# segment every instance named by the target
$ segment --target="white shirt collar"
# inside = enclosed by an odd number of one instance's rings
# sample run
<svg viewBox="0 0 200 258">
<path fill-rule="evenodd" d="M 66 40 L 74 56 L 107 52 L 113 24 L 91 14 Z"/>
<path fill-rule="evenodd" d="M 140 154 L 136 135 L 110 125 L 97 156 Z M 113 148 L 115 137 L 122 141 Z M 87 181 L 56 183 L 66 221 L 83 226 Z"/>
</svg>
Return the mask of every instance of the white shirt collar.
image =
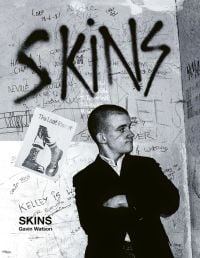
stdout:
<svg viewBox="0 0 200 258">
<path fill-rule="evenodd" d="M 125 155 L 125 154 L 118 159 L 116 163 L 114 160 L 104 156 L 100 154 L 99 153 L 100 158 L 110 165 L 115 171 L 115 173 L 116 171 L 118 175 L 120 175 L 122 163 L 123 159 Z"/>
</svg>

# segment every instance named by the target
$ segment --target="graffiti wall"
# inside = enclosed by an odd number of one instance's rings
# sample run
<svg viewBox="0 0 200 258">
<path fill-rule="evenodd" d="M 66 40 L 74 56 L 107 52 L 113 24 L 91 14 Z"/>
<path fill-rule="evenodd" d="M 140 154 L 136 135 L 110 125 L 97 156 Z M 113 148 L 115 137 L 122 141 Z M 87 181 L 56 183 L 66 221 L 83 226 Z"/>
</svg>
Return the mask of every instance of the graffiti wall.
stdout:
<svg viewBox="0 0 200 258">
<path fill-rule="evenodd" d="M 175 258 L 191 257 L 190 220 L 189 198 L 188 194 L 184 120 L 180 56 L 175 0 L 167 0 L 163 3 L 155 0 L 111 1 L 82 1 L 76 0 L 60 1 L 34 1 L 23 0 L 16 2 L 10 0 L 1 5 L 2 14 L 0 18 L 1 29 L 0 34 L 1 53 L 0 66 L 0 83 L 1 87 L 0 106 L 0 135 L 2 150 L 0 166 L 2 173 L 0 184 L 1 196 L 5 196 L 0 205 L 2 211 L 0 222 L 5 236 L 1 244 L 2 257 L 57 257 L 83 258 L 87 239 L 80 226 L 74 200 L 74 191 L 72 185 L 72 176 L 95 159 L 98 151 L 87 130 L 87 118 L 92 109 L 101 104 L 110 103 L 122 106 L 128 110 L 133 121 L 134 141 L 133 154 L 153 157 L 159 162 L 165 175 L 178 187 L 181 198 L 179 210 L 172 216 L 162 220 L 170 240 Z M 29 173 L 13 166 L 36 106 L 77 122 L 77 129 L 68 153 L 61 177 L 55 182 Z M 42 232 L 19 231 L 19 216 L 52 216 L 52 231 Z M 198 59 L 187 58 L 187 62 L 185 74 L 187 81 L 198 80 L 199 72 L 191 68 L 199 65 Z M 194 89 L 198 91 L 198 86 L 193 85 Z"/>
<path fill-rule="evenodd" d="M 200 167 L 199 148 L 200 137 L 199 132 L 199 125 L 200 121 L 199 110 L 199 57 L 200 53 L 199 49 L 200 41 L 199 42 L 200 35 L 198 29 L 200 20 L 198 11 L 200 6 L 198 1 L 184 1 L 182 8 L 178 9 L 178 18 L 181 59 L 182 71 L 182 79 L 184 99 L 185 121 L 186 133 L 188 173 L 188 178 L 190 194 L 191 212 L 192 245 L 193 253 L 193 257 L 199 257 L 200 251 L 199 238 L 200 240 L 200 231 L 199 224 L 200 226 L 199 214 L 200 204 L 199 197 L 200 176 L 199 171 Z"/>
</svg>

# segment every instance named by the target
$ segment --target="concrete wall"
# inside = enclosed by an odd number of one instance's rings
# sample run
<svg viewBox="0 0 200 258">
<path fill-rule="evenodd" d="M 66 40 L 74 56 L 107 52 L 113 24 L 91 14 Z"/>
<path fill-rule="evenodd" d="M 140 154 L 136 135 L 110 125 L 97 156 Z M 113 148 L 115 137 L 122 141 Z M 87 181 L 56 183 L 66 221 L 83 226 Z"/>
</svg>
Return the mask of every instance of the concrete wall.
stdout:
<svg viewBox="0 0 200 258">
<path fill-rule="evenodd" d="M 21 143 L 2 142 L 2 153 L 1 158 L 2 174 L 0 186 L 1 196 L 7 197 L 0 205 L 3 212 L 0 222 L 4 230 L 4 237 L 1 250 L 3 257 L 51 257 L 71 257 L 82 258 L 86 242 L 86 237 L 79 225 L 71 179 L 73 175 L 95 158 L 97 151 L 89 136 L 86 126 L 87 116 L 92 109 L 102 103 L 111 103 L 120 105 L 128 109 L 134 123 L 134 154 L 154 157 L 160 163 L 164 173 L 170 178 L 179 189 L 181 197 L 180 207 L 177 213 L 169 218 L 162 219 L 170 239 L 175 258 L 190 258 L 190 220 L 187 181 L 184 116 L 183 111 L 179 45 L 176 15 L 176 6 L 174 0 L 159 1 L 155 0 L 115 1 L 88 2 L 84 1 L 22 1 L 13 3 L 11 0 L 1 5 L 2 14 L 0 18 L 1 29 L 0 34 L 2 51 L 0 62 L 1 75 L 0 80 L 1 87 L 0 106 L 1 110 L 0 125 L 0 140 L 22 140 L 27 129 L 33 111 L 36 106 L 46 109 L 78 122 L 78 128 L 65 165 L 61 178 L 55 183 L 15 168 L 14 161 Z M 82 46 L 74 58 L 75 65 L 93 93 L 92 60 L 90 45 L 90 39 L 92 35 L 96 35 L 98 63 L 97 69 L 98 81 L 98 90 L 92 98 L 81 81 L 77 77 L 72 69 L 67 68 L 67 96 L 64 101 L 59 98 L 62 86 L 63 52 L 62 39 L 60 29 L 63 24 L 69 29 L 68 40 L 68 55 L 74 46 L 77 37 L 81 32 L 86 37 Z M 38 42 L 29 48 L 23 48 L 28 57 L 32 58 L 40 69 L 44 67 L 47 71 L 52 82 L 35 95 L 17 104 L 13 101 L 29 91 L 40 82 L 38 74 L 17 61 L 17 56 L 26 38 L 34 31 L 39 29 L 45 30 L 49 37 L 49 41 Z M 18 218 L 22 215 L 30 216 L 34 214 L 42 216 L 52 214 L 54 231 L 46 233 L 19 232 Z M 132 79 L 122 61 L 112 47 L 110 54 L 112 71 L 107 68 L 104 41 L 107 37 L 102 37 L 102 26 L 106 26 L 133 73 L 136 80 Z M 129 19 L 136 23 L 136 37 L 132 37 L 134 25 L 130 34 Z M 148 95 L 144 96 L 150 78 L 153 78 Z M 93 26 L 86 25 L 88 18 L 93 18 L 95 22 Z M 33 207 L 32 203 L 37 203 L 40 198 L 42 205 Z M 113 84 L 109 83 L 108 74 L 112 75 Z M 137 54 L 132 52 L 137 43 Z M 136 90 L 140 86 L 141 91 Z"/>
<path fill-rule="evenodd" d="M 199 13 L 200 9 L 200 5 L 199 1 L 192 1 L 184 0 L 178 9 L 177 15 L 178 19 L 179 36 L 181 60 L 182 74 L 182 79 L 184 99 L 185 121 L 187 154 L 188 174 L 188 178 L 190 194 L 191 216 L 192 241 L 193 257 L 195 258 L 200 256 L 200 219 L 199 215 L 200 209 L 200 139 L 200 132 L 199 128 L 200 122 L 200 110 L 199 106 L 200 100 L 200 53 L 200 31 L 199 33 L 200 18 Z"/>
</svg>

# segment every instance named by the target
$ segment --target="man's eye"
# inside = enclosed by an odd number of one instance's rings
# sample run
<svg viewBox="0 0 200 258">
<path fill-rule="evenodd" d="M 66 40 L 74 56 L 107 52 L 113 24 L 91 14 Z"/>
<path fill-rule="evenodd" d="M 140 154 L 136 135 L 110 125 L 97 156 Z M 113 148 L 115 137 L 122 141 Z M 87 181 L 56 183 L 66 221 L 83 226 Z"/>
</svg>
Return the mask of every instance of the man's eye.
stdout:
<svg viewBox="0 0 200 258">
<path fill-rule="evenodd" d="M 121 128 L 120 131 L 122 133 L 126 132 L 125 131 L 125 128 Z"/>
</svg>

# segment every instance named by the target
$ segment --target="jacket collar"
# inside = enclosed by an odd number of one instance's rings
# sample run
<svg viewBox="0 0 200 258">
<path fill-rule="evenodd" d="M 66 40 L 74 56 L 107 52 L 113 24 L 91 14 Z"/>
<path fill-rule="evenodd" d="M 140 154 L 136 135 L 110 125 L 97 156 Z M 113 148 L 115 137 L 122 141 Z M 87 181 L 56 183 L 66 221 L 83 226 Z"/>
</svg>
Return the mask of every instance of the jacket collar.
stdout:
<svg viewBox="0 0 200 258">
<path fill-rule="evenodd" d="M 105 170 L 107 172 L 105 173 L 112 172 L 110 173 L 117 175 L 115 176 L 119 177 L 118 175 L 110 165 L 99 156 L 99 154 L 98 154 L 95 161 L 94 162 L 96 165 L 98 169 L 98 172 L 99 170 L 102 174 Z M 124 165 L 125 164 L 126 164 L 130 157 L 130 155 L 129 154 L 125 154 L 125 155 L 122 162 L 121 170 L 123 171 Z"/>
</svg>

